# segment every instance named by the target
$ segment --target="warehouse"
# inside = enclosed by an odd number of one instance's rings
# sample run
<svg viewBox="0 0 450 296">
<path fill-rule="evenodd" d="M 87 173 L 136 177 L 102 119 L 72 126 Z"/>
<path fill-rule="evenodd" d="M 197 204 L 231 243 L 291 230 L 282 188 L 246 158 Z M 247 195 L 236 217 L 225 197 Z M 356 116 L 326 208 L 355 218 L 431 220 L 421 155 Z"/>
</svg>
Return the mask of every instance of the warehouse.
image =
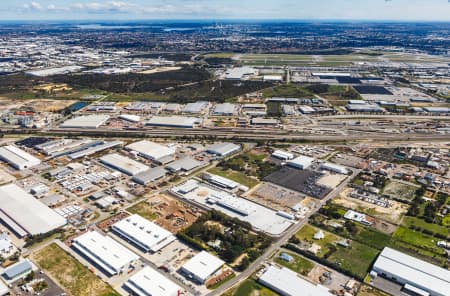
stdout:
<svg viewBox="0 0 450 296">
<path fill-rule="evenodd" d="M 140 116 L 136 115 L 128 114 L 121 114 L 118 118 L 129 122 L 136 123 L 140 121 L 141 120 Z"/>
<path fill-rule="evenodd" d="M 302 278 L 296 273 L 285 267 L 269 266 L 264 272 L 258 280 L 258 282 L 283 296 L 298 296 L 301 290 L 301 295 L 306 296 L 330 296 L 332 295 L 326 287 L 320 285 L 316 285 Z"/>
<path fill-rule="evenodd" d="M 182 295 L 181 293 L 182 289 L 176 284 L 165 276 L 154 270 L 148 266 L 146 266 L 141 270 L 137 273 L 128 279 L 128 281 L 124 284 L 125 288 L 131 291 L 133 295 L 144 296 L 177 296 Z"/>
<path fill-rule="evenodd" d="M 109 141 L 111 142 L 103 141 L 96 141 L 92 143 L 87 145 L 86 145 L 81 148 L 74 151 L 68 154 L 69 159 L 76 159 L 88 156 L 99 152 L 119 146 L 123 145 L 123 142 L 119 141 Z"/>
<path fill-rule="evenodd" d="M 278 159 L 285 160 L 290 160 L 294 158 L 294 155 L 291 153 L 279 150 L 277 150 L 272 153 L 272 157 L 274 157 Z"/>
<path fill-rule="evenodd" d="M 167 117 L 158 116 L 154 116 L 144 124 L 147 126 L 153 126 L 168 127 L 189 128 L 193 128 L 199 125 L 203 122 L 201 118 L 193 117 L 173 116 Z"/>
<path fill-rule="evenodd" d="M 375 113 L 380 112 L 384 112 L 384 108 L 383 110 L 379 105 L 373 104 L 348 104 L 347 103 L 346 108 L 349 112 L 373 112 Z"/>
<path fill-rule="evenodd" d="M 208 279 L 221 269 L 225 262 L 205 251 L 201 251 L 187 262 L 181 267 L 181 272 L 186 275 L 186 277 L 192 280 L 201 284 L 205 283 Z"/>
<path fill-rule="evenodd" d="M 147 185 L 152 182 L 156 181 L 165 177 L 167 173 L 167 172 L 162 166 L 158 167 L 151 168 L 143 172 L 137 174 L 133 176 L 132 181 L 133 181 L 141 185 Z"/>
<path fill-rule="evenodd" d="M 24 237 L 28 235 L 32 235 L 43 234 L 65 225 L 68 222 L 62 217 L 29 194 L 21 188 L 14 184 L 9 184 L 0 187 L 0 219 L 15 233 L 20 237 Z"/>
<path fill-rule="evenodd" d="M 320 165 L 320 169 L 325 170 L 326 170 L 340 174 L 348 174 L 348 170 L 344 167 L 340 165 L 334 164 L 329 162 L 325 162 Z"/>
<path fill-rule="evenodd" d="M 296 158 L 287 162 L 287 165 L 291 167 L 299 169 L 304 170 L 310 167 L 314 160 L 315 159 L 310 157 L 304 156 L 300 156 Z"/>
<path fill-rule="evenodd" d="M 0 147 L 0 159 L 6 162 L 16 169 L 18 170 L 22 170 L 33 167 L 40 164 L 41 162 L 40 160 L 26 152 L 14 146 L 9 145 L 7 146 Z"/>
<path fill-rule="evenodd" d="M 426 112 L 439 114 L 450 113 L 450 108 L 446 107 L 425 107 L 423 108 Z"/>
<path fill-rule="evenodd" d="M 207 147 L 207 152 L 221 157 L 225 157 L 237 152 L 240 151 L 241 148 L 242 147 L 233 143 L 216 143 Z"/>
<path fill-rule="evenodd" d="M 107 115 L 98 115 L 94 115 L 80 116 L 70 119 L 66 121 L 62 124 L 59 126 L 62 128 L 97 128 L 106 123 L 106 122 L 110 117 Z"/>
<path fill-rule="evenodd" d="M 12 265 L 5 269 L 2 275 L 5 279 L 10 280 L 14 280 L 20 278 L 18 277 L 23 277 L 31 272 L 33 267 L 28 259 L 26 259 Z"/>
<path fill-rule="evenodd" d="M 234 181 L 224 177 L 217 175 L 211 174 L 207 174 L 205 177 L 206 180 L 210 183 L 219 187 L 227 189 L 232 190 L 240 186 L 240 184 Z"/>
<path fill-rule="evenodd" d="M 142 141 L 136 142 L 126 146 L 126 149 L 137 152 L 139 155 L 154 161 L 158 163 L 163 164 L 167 163 L 173 160 L 176 149 L 174 148 L 170 148 L 164 145 L 159 144 L 151 141 L 144 140 Z"/>
<path fill-rule="evenodd" d="M 179 171 L 187 172 L 192 170 L 202 165 L 202 163 L 194 159 L 189 157 L 185 157 L 185 158 L 180 159 L 173 162 L 166 166 L 166 170 L 167 169 L 172 172 L 181 172 Z"/>
<path fill-rule="evenodd" d="M 140 258 L 137 255 L 130 251 L 112 238 L 103 235 L 96 231 L 89 231 L 75 238 L 72 243 L 72 247 L 74 248 L 88 259 L 107 272 L 107 274 L 112 276 L 120 273 L 124 271 L 132 264 Z"/>
<path fill-rule="evenodd" d="M 209 103 L 205 101 L 197 101 L 199 102 L 190 103 L 186 104 L 186 105 L 182 111 L 183 113 L 196 114 L 204 113 L 207 108 L 209 107 Z"/>
<path fill-rule="evenodd" d="M 449 295 L 450 287 L 450 271 L 408 255 L 393 249 L 385 247 L 378 257 L 373 266 L 373 274 L 375 273 L 382 277 L 393 281 L 403 286 L 403 289 L 414 292 L 418 295 L 443 296 Z"/>
<path fill-rule="evenodd" d="M 217 104 L 214 108 L 213 115 L 222 116 L 234 116 L 238 114 L 238 105 L 230 103 L 220 103 L 222 104 Z"/>
<path fill-rule="evenodd" d="M 3 296 L 8 294 L 9 292 L 9 290 L 7 286 L 0 280 L 0 296 Z"/>
<path fill-rule="evenodd" d="M 100 158 L 100 162 L 112 168 L 131 176 L 136 175 L 143 172 L 148 170 L 149 167 L 141 163 L 116 153 L 112 153 L 114 154 L 109 154 L 104 156 Z"/>
<path fill-rule="evenodd" d="M 165 247 L 176 239 L 174 235 L 168 231 L 154 223 L 136 214 L 123 219 L 112 226 L 112 230 L 117 234 L 146 252 L 150 252 L 154 253 Z"/>
</svg>

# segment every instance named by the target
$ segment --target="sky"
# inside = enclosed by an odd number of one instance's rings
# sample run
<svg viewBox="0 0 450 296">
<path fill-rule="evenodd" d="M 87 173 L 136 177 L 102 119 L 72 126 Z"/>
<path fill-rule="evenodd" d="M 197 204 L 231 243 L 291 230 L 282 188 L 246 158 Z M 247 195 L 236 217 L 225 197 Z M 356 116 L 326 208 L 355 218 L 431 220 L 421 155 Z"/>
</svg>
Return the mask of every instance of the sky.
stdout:
<svg viewBox="0 0 450 296">
<path fill-rule="evenodd" d="M 383 20 L 406 21 L 450 21 L 450 0 L 31 0 L 0 0 L 0 20 L 140 20 L 163 19 L 269 19 L 319 20 Z"/>
</svg>

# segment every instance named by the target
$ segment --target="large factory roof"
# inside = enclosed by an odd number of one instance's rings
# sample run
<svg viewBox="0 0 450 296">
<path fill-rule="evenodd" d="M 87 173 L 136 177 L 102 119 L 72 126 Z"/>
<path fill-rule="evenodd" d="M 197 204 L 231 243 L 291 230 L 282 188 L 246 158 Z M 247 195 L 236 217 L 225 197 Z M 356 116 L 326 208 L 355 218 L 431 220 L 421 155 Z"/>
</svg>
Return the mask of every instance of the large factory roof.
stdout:
<svg viewBox="0 0 450 296">
<path fill-rule="evenodd" d="M 128 281 L 125 284 L 125 286 L 139 296 L 176 296 L 181 295 L 178 293 L 182 290 L 180 287 L 165 276 L 147 266 L 140 271 L 134 275 L 130 277 Z"/>
<path fill-rule="evenodd" d="M 282 295 L 289 296 L 298 296 L 301 290 L 301 295 L 308 296 L 330 296 L 332 295 L 326 287 L 320 285 L 316 285 L 298 276 L 298 274 L 292 271 L 287 268 L 274 266 L 269 266 L 258 280 L 260 283 L 277 292 Z"/>
<path fill-rule="evenodd" d="M 201 251 L 182 266 L 183 270 L 195 276 L 196 278 L 204 280 L 208 279 L 208 278 L 224 265 L 224 261 L 205 251 Z"/>
<path fill-rule="evenodd" d="M 167 171 L 161 166 L 157 167 L 151 168 L 143 172 L 137 174 L 133 176 L 132 180 L 142 185 L 147 185 L 147 184 L 162 178 L 167 174 Z"/>
<path fill-rule="evenodd" d="M 116 153 L 112 153 L 114 154 L 109 154 L 104 156 L 100 158 L 100 161 L 106 165 L 118 170 L 128 175 L 135 175 L 143 172 L 149 169 L 149 167 L 141 163 Z"/>
<path fill-rule="evenodd" d="M 70 119 L 66 121 L 62 124 L 59 126 L 62 128 L 97 128 L 106 122 L 110 117 L 107 115 L 101 115 L 93 114 L 95 115 L 80 116 L 73 118 Z"/>
<path fill-rule="evenodd" d="M 233 143 L 216 143 L 207 147 L 207 152 L 213 154 L 220 156 L 226 156 L 236 152 L 240 150 L 241 148 L 242 147 Z"/>
<path fill-rule="evenodd" d="M 9 184 L 0 187 L 0 219 L 3 221 L 20 236 L 42 234 L 48 232 L 64 225 L 68 222 L 65 219 L 26 192 L 21 188 L 14 184 Z"/>
<path fill-rule="evenodd" d="M 0 147 L 0 158 L 8 163 L 16 169 L 21 170 L 35 166 L 40 164 L 41 162 L 40 160 L 26 152 L 12 145 Z"/>
<path fill-rule="evenodd" d="M 171 156 L 176 152 L 176 148 L 170 148 L 164 145 L 163 145 L 153 142 L 145 140 L 141 140 L 143 141 L 135 142 L 125 147 L 128 149 L 137 152 L 143 156 L 150 159 L 154 160 L 158 160 L 166 157 Z"/>
<path fill-rule="evenodd" d="M 166 166 L 167 169 L 173 172 L 184 171 L 189 171 L 202 165 L 202 163 L 194 159 L 189 157 L 185 157 L 185 158 L 180 159 L 173 162 Z"/>
<path fill-rule="evenodd" d="M 194 127 L 197 124 L 201 124 L 202 120 L 201 118 L 194 117 L 172 116 L 154 116 L 144 124 L 151 126 L 162 126 L 171 127 L 190 128 Z"/>
<path fill-rule="evenodd" d="M 138 259 L 139 257 L 135 254 L 110 237 L 109 236 L 105 236 L 96 231 L 89 231 L 75 238 L 72 245 L 75 248 L 88 258 L 94 262 L 109 274 L 112 275 L 116 274 L 122 270 L 125 266 Z"/>
<path fill-rule="evenodd" d="M 114 224 L 111 228 L 118 234 L 125 237 L 143 250 L 147 251 L 156 252 L 175 240 L 175 236 L 170 232 L 154 223 L 136 214 L 124 219 Z"/>
</svg>

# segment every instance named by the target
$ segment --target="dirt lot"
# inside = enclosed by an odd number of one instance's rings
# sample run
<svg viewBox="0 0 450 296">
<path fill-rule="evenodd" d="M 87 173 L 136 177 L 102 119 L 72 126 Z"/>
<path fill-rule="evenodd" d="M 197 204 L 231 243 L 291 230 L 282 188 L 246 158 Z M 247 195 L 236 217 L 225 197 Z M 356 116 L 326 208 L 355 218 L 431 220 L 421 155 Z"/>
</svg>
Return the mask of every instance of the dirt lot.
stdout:
<svg viewBox="0 0 450 296">
<path fill-rule="evenodd" d="M 183 203 L 167 195 L 156 195 L 158 196 L 149 197 L 146 201 L 149 207 L 141 208 L 140 210 L 148 213 L 135 212 L 144 216 L 155 215 L 154 222 L 173 233 L 175 233 L 182 229 L 191 225 L 202 213 L 200 210 Z"/>
<path fill-rule="evenodd" d="M 37 112 L 56 112 L 60 111 L 73 104 L 77 101 L 73 100 L 56 100 L 41 99 L 37 100 L 32 100 L 26 101 L 26 103 L 21 107 L 27 107 L 32 108 Z"/>
<path fill-rule="evenodd" d="M 393 207 L 386 208 L 382 207 L 363 201 L 349 197 L 350 193 L 353 189 L 347 188 L 335 199 L 333 200 L 336 204 L 352 209 L 356 211 L 362 212 L 374 217 L 396 224 L 400 223 L 403 216 L 406 212 L 408 208 L 408 205 L 395 201 L 391 201 Z"/>
</svg>

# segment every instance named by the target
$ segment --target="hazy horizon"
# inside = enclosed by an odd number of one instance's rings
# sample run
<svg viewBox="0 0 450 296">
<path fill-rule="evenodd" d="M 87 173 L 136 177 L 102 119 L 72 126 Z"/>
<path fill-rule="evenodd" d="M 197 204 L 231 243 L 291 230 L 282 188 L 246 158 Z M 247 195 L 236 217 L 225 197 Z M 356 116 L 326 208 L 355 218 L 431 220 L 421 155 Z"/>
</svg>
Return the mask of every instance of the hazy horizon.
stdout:
<svg viewBox="0 0 450 296">
<path fill-rule="evenodd" d="M 38 0 L 28 1 L 11 0 L 0 4 L 0 20 L 5 21 L 80 21 L 128 21 L 189 20 L 247 20 L 326 21 L 384 21 L 407 22 L 450 22 L 450 3 L 446 0 L 389 0 L 323 0 L 312 3 L 308 0 L 282 0 L 278 1 L 268 0 L 231 0 L 227 1 L 219 0 L 138 0 L 123 1 L 115 0 L 98 1 L 78 0 Z"/>
</svg>

